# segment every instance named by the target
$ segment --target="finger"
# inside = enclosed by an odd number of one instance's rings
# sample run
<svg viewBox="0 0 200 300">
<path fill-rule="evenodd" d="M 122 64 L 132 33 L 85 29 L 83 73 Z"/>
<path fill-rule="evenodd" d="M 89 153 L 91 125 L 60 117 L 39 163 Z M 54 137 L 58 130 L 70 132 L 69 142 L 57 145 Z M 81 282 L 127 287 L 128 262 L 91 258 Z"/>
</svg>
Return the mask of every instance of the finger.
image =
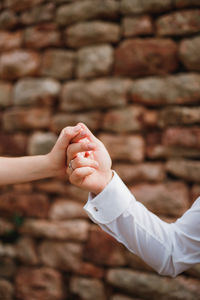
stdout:
<svg viewBox="0 0 200 300">
<path fill-rule="evenodd" d="M 95 160 L 87 158 L 81 156 L 77 156 L 75 159 L 71 160 L 71 165 L 73 170 L 74 169 L 78 168 L 87 167 L 98 168 L 99 164 Z"/>
<path fill-rule="evenodd" d="M 72 159 L 66 167 L 66 172 L 69 177 L 75 169 L 74 170 L 72 163 L 73 165 L 73 161 Z"/>
<path fill-rule="evenodd" d="M 67 148 L 71 140 L 78 134 L 81 129 L 81 127 L 82 126 L 78 125 L 74 127 L 65 127 L 61 132 L 56 144 L 61 150 L 62 148 L 62 150 Z"/>
<path fill-rule="evenodd" d="M 79 183 L 81 181 L 87 176 L 91 175 L 95 170 L 94 168 L 86 167 L 81 167 L 83 168 L 78 168 L 73 171 L 70 177 L 70 182 L 73 183 Z"/>
<path fill-rule="evenodd" d="M 91 142 L 95 142 L 95 144 L 98 140 L 89 129 L 84 123 L 78 123 L 78 125 L 80 125 L 83 131 L 81 132 L 85 133 L 85 136 L 87 136 Z"/>
<path fill-rule="evenodd" d="M 80 131 L 71 141 L 71 143 L 76 143 L 85 138 L 86 136 L 87 138 L 87 133 L 86 132 L 82 127 Z"/>
<path fill-rule="evenodd" d="M 73 143 L 75 144 L 71 144 L 68 146 L 67 153 L 67 161 L 69 165 L 69 161 L 73 159 L 77 156 L 78 153 L 94 150 L 95 148 L 95 144 L 89 143 Z"/>
</svg>

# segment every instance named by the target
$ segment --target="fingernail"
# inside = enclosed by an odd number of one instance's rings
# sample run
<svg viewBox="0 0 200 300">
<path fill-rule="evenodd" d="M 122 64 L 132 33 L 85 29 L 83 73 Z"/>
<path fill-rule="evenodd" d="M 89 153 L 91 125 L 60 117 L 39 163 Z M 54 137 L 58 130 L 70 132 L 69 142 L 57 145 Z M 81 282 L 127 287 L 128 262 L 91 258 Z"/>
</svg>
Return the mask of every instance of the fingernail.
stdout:
<svg viewBox="0 0 200 300">
<path fill-rule="evenodd" d="M 78 125 L 74 127 L 74 131 L 76 132 L 80 130 L 82 128 L 80 127 L 82 126 Z"/>
</svg>

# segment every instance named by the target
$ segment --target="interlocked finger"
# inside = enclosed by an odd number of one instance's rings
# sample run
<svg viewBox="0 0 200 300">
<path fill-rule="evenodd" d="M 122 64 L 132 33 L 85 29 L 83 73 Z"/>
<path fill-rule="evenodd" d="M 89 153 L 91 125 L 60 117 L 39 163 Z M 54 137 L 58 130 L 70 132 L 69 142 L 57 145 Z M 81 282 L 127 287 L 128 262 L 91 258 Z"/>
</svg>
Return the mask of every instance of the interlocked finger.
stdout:
<svg viewBox="0 0 200 300">
<path fill-rule="evenodd" d="M 70 162 L 73 162 L 72 167 L 73 170 L 78 168 L 87 167 L 96 168 L 98 167 L 98 163 L 94 160 L 89 158 L 87 158 L 83 156 L 80 155 L 75 158 Z"/>
<path fill-rule="evenodd" d="M 68 146 L 67 153 L 67 163 L 69 166 L 70 161 L 74 159 L 79 153 L 92 150 L 95 148 L 95 145 L 90 143 L 73 143 L 75 144 L 71 144 Z"/>
</svg>

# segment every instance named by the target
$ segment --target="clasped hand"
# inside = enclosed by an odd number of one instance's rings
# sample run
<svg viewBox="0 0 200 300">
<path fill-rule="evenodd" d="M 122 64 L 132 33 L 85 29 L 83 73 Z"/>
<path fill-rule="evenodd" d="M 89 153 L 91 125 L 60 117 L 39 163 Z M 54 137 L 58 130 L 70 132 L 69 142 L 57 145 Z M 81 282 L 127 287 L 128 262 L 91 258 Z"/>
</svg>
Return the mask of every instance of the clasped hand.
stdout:
<svg viewBox="0 0 200 300">
<path fill-rule="evenodd" d="M 101 141 L 95 137 L 87 127 L 82 122 L 77 125 L 80 126 L 80 130 L 77 134 L 71 141 L 67 149 L 67 158 L 66 171 L 69 177 L 69 181 L 73 184 L 96 195 L 102 191 L 112 178 L 111 164 L 111 159 L 105 147 Z"/>
</svg>

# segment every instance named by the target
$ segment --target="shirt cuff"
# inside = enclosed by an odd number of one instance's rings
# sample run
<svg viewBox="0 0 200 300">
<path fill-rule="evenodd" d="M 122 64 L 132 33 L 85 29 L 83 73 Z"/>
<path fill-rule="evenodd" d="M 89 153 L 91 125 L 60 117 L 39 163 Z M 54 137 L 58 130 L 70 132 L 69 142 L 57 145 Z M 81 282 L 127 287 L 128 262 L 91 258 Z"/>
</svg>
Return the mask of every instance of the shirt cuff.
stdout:
<svg viewBox="0 0 200 300">
<path fill-rule="evenodd" d="M 131 201 L 136 201 L 134 197 L 115 171 L 113 171 L 114 174 L 112 179 L 102 192 L 93 198 L 91 192 L 89 195 L 88 200 L 84 208 L 84 209 L 89 216 L 95 223 L 106 224 L 111 222 L 120 216 L 128 207 Z"/>
</svg>

